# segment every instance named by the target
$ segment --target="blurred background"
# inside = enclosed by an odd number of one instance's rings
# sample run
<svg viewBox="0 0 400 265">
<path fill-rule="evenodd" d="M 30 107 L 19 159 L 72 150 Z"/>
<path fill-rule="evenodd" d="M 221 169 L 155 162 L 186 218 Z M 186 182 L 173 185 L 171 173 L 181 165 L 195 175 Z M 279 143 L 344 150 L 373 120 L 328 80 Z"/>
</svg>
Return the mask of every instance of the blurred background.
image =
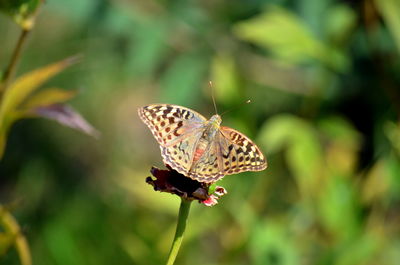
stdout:
<svg viewBox="0 0 400 265">
<path fill-rule="evenodd" d="M 256 142 L 268 158 L 269 166 L 266 171 L 228 176 L 220 182 L 229 192 L 216 206 L 209 208 L 196 203 L 192 205 L 186 236 L 175 264 L 197 265 L 263 264 L 398 264 L 400 257 L 400 2 L 396 0 L 253 0 L 249 1 L 231 0 L 202 1 L 116 0 L 48 0 L 43 5 L 21 58 L 18 75 L 76 54 L 83 54 L 83 60 L 47 82 L 46 87 L 55 86 L 80 92 L 69 103 L 103 134 L 98 140 L 45 119 L 27 119 L 17 122 L 10 131 L 4 156 L 0 162 L 0 201 L 15 217 L 28 241 L 34 265 L 165 264 L 175 229 L 179 197 L 155 192 L 145 181 L 151 166 L 163 167 L 158 145 L 148 129 L 137 117 L 137 107 L 151 103 L 170 103 L 189 107 L 210 118 L 214 113 L 208 80 L 213 81 L 218 112 L 232 110 L 223 116 L 223 125 L 238 129 Z M 0 14 L 0 68 L 6 67 L 21 30 L 6 14 Z M 1 248 L 0 265 L 20 264 L 15 247 Z M 253 104 L 239 106 L 249 98 Z"/>
</svg>

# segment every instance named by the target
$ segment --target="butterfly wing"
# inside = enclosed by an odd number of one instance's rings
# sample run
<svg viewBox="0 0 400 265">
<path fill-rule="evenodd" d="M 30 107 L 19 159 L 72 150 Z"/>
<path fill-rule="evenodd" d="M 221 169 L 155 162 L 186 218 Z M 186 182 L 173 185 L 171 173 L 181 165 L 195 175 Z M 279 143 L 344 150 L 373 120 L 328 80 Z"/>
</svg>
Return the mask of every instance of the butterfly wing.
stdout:
<svg viewBox="0 0 400 265">
<path fill-rule="evenodd" d="M 142 120 L 149 128 L 160 145 L 161 153 L 165 164 L 167 164 L 180 173 L 186 175 L 191 165 L 195 148 L 199 139 L 204 129 L 204 124 L 206 120 L 202 115 L 190 109 L 181 106 L 166 104 L 152 104 L 138 109 L 139 116 Z"/>
<path fill-rule="evenodd" d="M 191 178 L 199 181 L 208 183 L 215 182 L 227 175 L 248 171 L 259 171 L 263 170 L 268 166 L 265 158 L 258 147 L 247 137 L 243 134 L 231 128 L 227 127 L 221 126 L 218 134 L 215 135 L 215 139 L 209 143 L 203 156 L 194 164 L 190 170 L 189 175 Z"/>
<path fill-rule="evenodd" d="M 223 173 L 222 160 L 219 156 L 220 152 L 220 146 L 218 141 L 213 141 L 209 142 L 205 151 L 201 158 L 192 165 L 187 175 L 191 178 L 201 182 L 205 182 L 209 183 L 214 182 L 224 177 L 225 174 Z"/>
<path fill-rule="evenodd" d="M 256 144 L 251 141 L 248 137 L 241 133 L 229 127 L 221 126 L 220 131 L 219 139 L 221 163 L 222 163 L 224 175 L 233 174 L 248 171 L 259 171 L 263 170 L 267 168 L 267 162 L 264 156 Z"/>
</svg>

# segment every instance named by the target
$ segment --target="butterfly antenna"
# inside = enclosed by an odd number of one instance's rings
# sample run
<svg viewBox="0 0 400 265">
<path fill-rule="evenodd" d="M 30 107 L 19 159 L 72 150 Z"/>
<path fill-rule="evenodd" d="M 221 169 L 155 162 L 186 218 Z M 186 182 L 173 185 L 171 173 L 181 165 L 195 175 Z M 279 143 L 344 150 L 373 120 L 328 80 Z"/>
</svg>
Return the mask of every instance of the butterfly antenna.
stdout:
<svg viewBox="0 0 400 265">
<path fill-rule="evenodd" d="M 251 103 L 251 100 L 250 99 L 246 100 L 246 101 L 242 103 L 237 106 L 235 106 L 235 107 L 228 110 L 224 112 L 219 116 L 221 116 L 227 113 L 232 111 L 233 110 L 237 109 L 245 104 L 247 104 Z"/>
<path fill-rule="evenodd" d="M 212 82 L 213 81 L 209 81 L 209 86 L 211 90 L 212 98 L 213 103 L 216 115 L 218 113 L 216 104 L 215 99 L 215 95 L 214 95 L 215 93 L 214 88 Z"/>
</svg>

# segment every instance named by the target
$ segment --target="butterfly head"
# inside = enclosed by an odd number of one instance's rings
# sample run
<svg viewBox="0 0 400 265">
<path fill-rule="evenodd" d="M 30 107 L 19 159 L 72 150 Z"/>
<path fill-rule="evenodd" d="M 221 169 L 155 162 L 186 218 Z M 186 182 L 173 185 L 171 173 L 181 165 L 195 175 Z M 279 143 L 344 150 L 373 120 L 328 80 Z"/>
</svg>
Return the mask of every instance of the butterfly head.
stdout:
<svg viewBox="0 0 400 265">
<path fill-rule="evenodd" d="M 210 118 L 209 123 L 210 124 L 214 127 L 217 128 L 219 128 L 222 121 L 221 117 L 217 114 L 214 115 Z"/>
</svg>

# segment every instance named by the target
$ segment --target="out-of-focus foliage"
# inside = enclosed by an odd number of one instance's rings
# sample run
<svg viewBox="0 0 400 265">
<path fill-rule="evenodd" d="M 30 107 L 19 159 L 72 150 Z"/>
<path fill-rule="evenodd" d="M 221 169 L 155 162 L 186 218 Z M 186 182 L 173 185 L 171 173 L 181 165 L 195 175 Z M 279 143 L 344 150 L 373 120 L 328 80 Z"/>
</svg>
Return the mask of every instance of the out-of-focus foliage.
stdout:
<svg viewBox="0 0 400 265">
<path fill-rule="evenodd" d="M 174 232 L 179 199 L 167 194 L 156 193 L 144 182 L 151 165 L 162 166 L 160 152 L 156 142 L 136 114 L 137 107 L 150 103 L 179 104 L 196 110 L 208 117 L 214 113 L 208 80 L 213 80 L 218 112 L 234 109 L 223 115 L 223 124 L 242 131 L 256 142 L 268 157 L 269 168 L 262 172 L 228 176 L 219 183 L 229 191 L 214 208 L 192 205 L 186 236 L 176 264 L 338 264 L 342 265 L 371 264 L 395 265 L 400 259 L 400 89 L 400 8 L 397 0 L 340 1 L 336 0 L 214 1 L 70 1 L 48 0 L 42 7 L 22 59 L 18 76 L 70 54 L 84 53 L 84 61 L 48 82 L 49 87 L 78 88 L 80 93 L 70 102 L 102 132 L 102 137 L 96 141 L 43 120 L 21 120 L 11 129 L 4 157 L 0 164 L 0 199 L 2 204 L 13 204 L 12 210 L 30 246 L 34 264 L 97 264 L 164 264 Z M 5 16 L 0 16 L 0 67 L 4 70 L 20 29 Z M 11 239 L 0 230 L 0 264 L 20 264 L 15 248 L 8 248 Z M 55 98 L 69 96 L 53 90 L 41 90 Z M 253 104 L 237 107 L 250 98 Z"/>
<path fill-rule="evenodd" d="M 6 0 L 0 0 L 0 12 L 4 12 L 6 14 L 10 15 L 13 20 L 23 29 L 30 29 L 33 27 L 36 13 L 39 7 L 43 0 L 12 0 L 14 1 Z"/>
<path fill-rule="evenodd" d="M 20 119 L 30 117 L 40 116 L 56 120 L 67 126 L 79 129 L 89 134 L 96 135 L 98 134 L 95 129 L 90 126 L 79 114 L 75 113 L 72 109 L 68 109 L 59 104 L 72 98 L 76 93 L 73 91 L 67 91 L 56 88 L 52 88 L 41 91 L 35 94 L 34 93 L 43 83 L 76 61 L 76 58 L 71 58 L 31 72 L 22 76 L 8 86 L 4 87 L 2 96 L 0 102 L 0 159 L 2 158 L 6 144 L 8 131 L 13 123 Z"/>
</svg>

